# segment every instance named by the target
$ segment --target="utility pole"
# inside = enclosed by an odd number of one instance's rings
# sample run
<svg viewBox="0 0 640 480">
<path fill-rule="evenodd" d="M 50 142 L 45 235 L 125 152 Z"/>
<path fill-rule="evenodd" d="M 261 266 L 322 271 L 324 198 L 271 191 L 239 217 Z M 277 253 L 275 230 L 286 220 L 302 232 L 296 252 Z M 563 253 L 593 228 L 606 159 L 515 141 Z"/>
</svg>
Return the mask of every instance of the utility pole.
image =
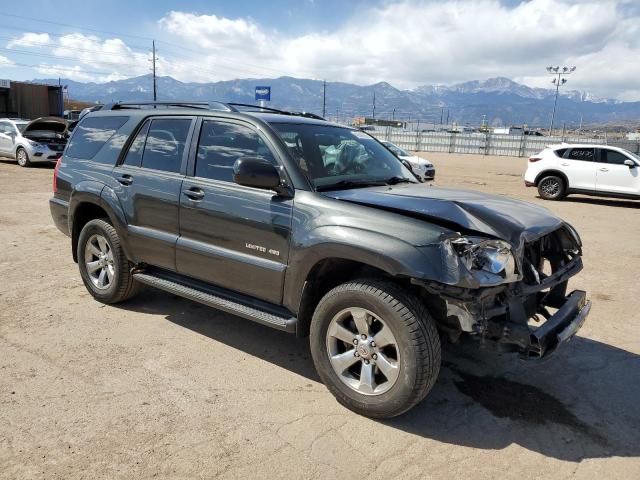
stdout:
<svg viewBox="0 0 640 480">
<path fill-rule="evenodd" d="M 153 82 L 153 98 L 154 102 L 157 101 L 157 92 L 156 71 L 156 55 L 155 40 L 153 40 L 152 43 L 152 60 Z"/>
<path fill-rule="evenodd" d="M 372 119 L 375 120 L 376 99 L 375 91 L 374 89 L 373 94 L 372 111 Z"/>
<path fill-rule="evenodd" d="M 323 80 L 323 99 L 322 114 L 323 118 L 325 117 L 326 109 L 326 80 Z"/>
<path fill-rule="evenodd" d="M 554 103 L 549 131 L 549 136 L 551 136 L 553 128 L 556 110 L 559 91 L 559 86 L 566 84 L 567 80 L 565 77 L 569 75 L 576 70 L 576 66 L 568 67 L 564 66 L 562 68 L 558 66 L 554 67 L 550 66 L 546 68 L 548 73 L 554 76 L 552 82 L 556 87 Z"/>
</svg>

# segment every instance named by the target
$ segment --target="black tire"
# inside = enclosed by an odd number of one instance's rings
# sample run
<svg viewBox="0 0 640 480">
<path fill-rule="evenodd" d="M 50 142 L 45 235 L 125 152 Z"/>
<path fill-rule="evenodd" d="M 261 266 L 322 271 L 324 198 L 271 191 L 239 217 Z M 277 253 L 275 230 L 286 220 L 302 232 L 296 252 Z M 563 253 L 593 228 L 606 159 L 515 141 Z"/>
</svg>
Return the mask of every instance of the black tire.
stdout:
<svg viewBox="0 0 640 480">
<path fill-rule="evenodd" d="M 362 279 L 343 284 L 329 291 L 321 300 L 315 310 L 310 327 L 310 347 L 315 366 L 320 377 L 339 403 L 359 414 L 374 418 L 390 418 L 404 413 L 424 399 L 435 383 L 439 372 L 441 360 L 441 348 L 439 336 L 434 321 L 423 304 L 417 297 L 389 281 L 374 279 Z M 397 340 L 399 373 L 395 382 L 386 392 L 372 395 L 363 394 L 343 382 L 334 369 L 329 358 L 327 333 L 333 318 L 348 308 L 366 309 L 383 319 Z"/>
<path fill-rule="evenodd" d="M 82 279 L 87 289 L 96 300 L 106 304 L 112 304 L 124 301 L 131 298 L 138 293 L 140 286 L 133 278 L 131 271 L 132 265 L 127 259 L 121 246 L 121 241 L 114 227 L 106 219 L 95 219 L 88 222 L 81 231 L 78 239 L 77 254 L 79 269 Z M 107 285 L 101 288 L 93 281 L 87 265 L 86 253 L 87 244 L 100 236 L 105 239 L 112 254 L 112 260 L 110 264 L 113 268 L 113 276 Z"/>
<path fill-rule="evenodd" d="M 538 191 L 540 197 L 546 200 L 562 200 L 566 195 L 567 186 L 565 181 L 562 177 L 555 175 L 548 175 L 540 179 L 538 183 Z"/>
<path fill-rule="evenodd" d="M 30 167 L 31 163 L 28 154 L 24 148 L 22 147 L 18 147 L 16 151 L 16 162 L 17 160 L 19 166 L 26 168 Z"/>
</svg>

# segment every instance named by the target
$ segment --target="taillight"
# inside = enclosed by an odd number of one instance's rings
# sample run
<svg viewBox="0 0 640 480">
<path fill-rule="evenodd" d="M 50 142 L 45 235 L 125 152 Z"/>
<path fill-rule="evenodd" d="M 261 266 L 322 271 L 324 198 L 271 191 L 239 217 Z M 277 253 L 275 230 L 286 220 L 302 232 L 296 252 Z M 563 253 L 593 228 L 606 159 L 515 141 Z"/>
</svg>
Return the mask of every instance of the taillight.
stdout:
<svg viewBox="0 0 640 480">
<path fill-rule="evenodd" d="M 543 159 L 541 158 L 543 157 L 539 157 L 533 156 L 529 158 L 529 162 L 532 163 L 536 162 Z"/>
<path fill-rule="evenodd" d="M 57 161 L 54 169 L 53 182 L 53 193 L 57 193 L 57 178 L 59 170 L 60 165 L 62 160 L 62 156 L 60 156 Z"/>
</svg>

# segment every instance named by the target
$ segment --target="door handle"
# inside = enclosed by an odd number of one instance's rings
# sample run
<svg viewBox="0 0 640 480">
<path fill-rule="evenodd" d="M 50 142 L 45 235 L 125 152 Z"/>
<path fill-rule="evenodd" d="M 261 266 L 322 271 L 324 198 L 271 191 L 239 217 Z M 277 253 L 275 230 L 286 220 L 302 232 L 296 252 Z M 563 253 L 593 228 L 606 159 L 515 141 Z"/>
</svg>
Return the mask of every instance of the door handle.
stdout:
<svg viewBox="0 0 640 480">
<path fill-rule="evenodd" d="M 600 168 L 599 170 L 603 172 L 605 172 L 610 171 L 606 168 Z"/>
<path fill-rule="evenodd" d="M 193 187 L 188 190 L 184 190 L 183 193 L 185 195 L 190 199 L 194 201 L 199 201 L 203 199 L 205 195 L 204 191 L 202 189 L 195 187 Z"/>
<path fill-rule="evenodd" d="M 567 163 L 561 163 L 562 166 L 568 166 L 571 164 Z"/>
<path fill-rule="evenodd" d="M 132 176 L 127 174 L 124 174 L 117 178 L 118 182 L 125 186 L 131 185 L 133 182 L 133 178 Z"/>
</svg>

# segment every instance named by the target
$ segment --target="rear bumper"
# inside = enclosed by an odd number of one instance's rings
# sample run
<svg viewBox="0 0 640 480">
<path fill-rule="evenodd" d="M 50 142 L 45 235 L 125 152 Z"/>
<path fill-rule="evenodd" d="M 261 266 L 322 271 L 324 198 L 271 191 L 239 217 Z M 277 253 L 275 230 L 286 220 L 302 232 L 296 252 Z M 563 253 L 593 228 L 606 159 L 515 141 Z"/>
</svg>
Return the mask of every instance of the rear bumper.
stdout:
<svg viewBox="0 0 640 480">
<path fill-rule="evenodd" d="M 65 201 L 54 197 L 49 200 L 50 210 L 54 223 L 59 230 L 66 235 L 70 236 L 68 221 L 68 216 L 69 204 Z"/>
</svg>

